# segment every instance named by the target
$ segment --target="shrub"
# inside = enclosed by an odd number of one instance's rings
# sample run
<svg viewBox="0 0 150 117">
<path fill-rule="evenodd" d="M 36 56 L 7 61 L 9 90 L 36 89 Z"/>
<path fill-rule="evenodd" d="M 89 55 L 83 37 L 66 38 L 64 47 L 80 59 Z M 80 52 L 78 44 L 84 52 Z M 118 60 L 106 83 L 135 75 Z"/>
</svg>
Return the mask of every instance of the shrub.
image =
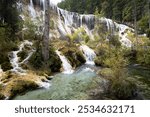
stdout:
<svg viewBox="0 0 150 117">
<path fill-rule="evenodd" d="M 113 71 L 109 68 L 104 68 L 98 71 L 98 75 L 102 75 L 101 76 L 106 78 L 109 79 L 112 77 Z"/>
<path fill-rule="evenodd" d="M 25 26 L 23 31 L 24 39 L 30 40 L 28 39 L 32 40 L 36 39 L 36 31 L 38 31 L 38 27 L 33 23 L 33 20 L 32 22 L 30 18 L 27 18 L 24 23 L 24 27 Z"/>
<path fill-rule="evenodd" d="M 116 99 L 127 99 L 134 98 L 136 96 L 135 93 L 137 89 L 136 85 L 134 83 L 127 80 L 128 76 L 128 75 L 126 68 L 127 64 L 128 66 L 128 61 L 124 56 L 124 52 L 121 48 L 119 49 L 111 48 L 109 53 L 109 57 L 108 55 L 104 60 L 105 67 L 106 66 L 110 68 L 106 68 L 100 71 L 99 72 L 100 75 L 108 79 L 109 81 L 109 86 L 107 90 L 109 94 L 108 95 L 115 98 Z"/>
<path fill-rule="evenodd" d="M 146 34 L 148 35 L 146 36 L 150 38 L 150 29 L 147 29 Z"/>
<path fill-rule="evenodd" d="M 87 43 L 90 39 L 90 38 L 86 33 L 84 29 L 85 28 L 80 28 L 77 30 L 72 34 L 68 34 L 67 36 L 69 39 L 70 44 L 74 42 L 78 42 L 83 41 Z"/>
<path fill-rule="evenodd" d="M 117 35 L 112 35 L 109 41 L 110 43 L 111 44 L 116 47 L 121 47 L 121 42 L 119 40 L 119 36 Z"/>
<path fill-rule="evenodd" d="M 124 51 L 120 49 L 119 51 L 119 49 L 115 49 L 114 47 L 114 49 L 112 48 L 109 53 L 108 59 L 107 57 L 104 62 L 105 64 L 106 65 L 113 69 L 114 69 L 118 68 L 116 69 L 123 68 L 127 65 L 128 65 L 128 61 L 124 56 Z"/>
<path fill-rule="evenodd" d="M 136 55 L 137 58 L 137 62 L 143 65 L 148 66 L 150 67 L 150 49 L 149 48 L 143 47 L 144 48 L 137 49 L 137 57 Z"/>
<path fill-rule="evenodd" d="M 118 99 L 126 100 L 129 99 L 134 99 L 134 97 L 138 96 L 136 95 L 137 89 L 136 85 L 134 85 L 136 84 L 127 80 L 115 80 L 117 81 L 113 81 L 110 87 L 110 90 L 113 95 Z"/>
</svg>

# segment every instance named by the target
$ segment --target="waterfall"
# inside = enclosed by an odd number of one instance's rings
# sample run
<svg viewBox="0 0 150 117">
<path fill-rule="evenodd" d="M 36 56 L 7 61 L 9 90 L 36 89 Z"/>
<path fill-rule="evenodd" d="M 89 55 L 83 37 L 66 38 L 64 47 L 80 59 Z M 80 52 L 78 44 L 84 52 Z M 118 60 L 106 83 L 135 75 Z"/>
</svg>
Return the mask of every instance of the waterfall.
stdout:
<svg viewBox="0 0 150 117">
<path fill-rule="evenodd" d="M 81 45 L 80 48 L 80 49 L 83 53 L 86 60 L 86 64 L 88 64 L 95 65 L 94 60 L 94 59 L 96 56 L 95 52 L 90 48 L 89 47 L 85 45 Z"/>
<path fill-rule="evenodd" d="M 32 43 L 26 40 L 27 41 L 25 41 L 19 46 L 19 50 L 15 51 L 12 51 L 9 55 L 10 62 L 13 68 L 11 71 L 16 73 L 23 74 L 26 72 L 26 71 L 21 68 L 20 65 L 21 64 L 25 63 L 31 56 L 33 52 L 33 51 L 30 52 L 27 58 L 26 58 L 21 62 L 19 62 L 19 58 L 17 54 L 22 51 L 25 45 L 32 46 Z"/>
<path fill-rule="evenodd" d="M 68 34 L 71 34 L 77 30 L 79 29 L 77 28 L 83 27 L 87 35 L 92 39 L 94 39 L 94 35 L 93 32 L 96 24 L 95 23 L 96 18 L 95 15 L 90 14 L 86 15 L 87 14 L 81 14 L 73 12 L 71 12 L 64 10 L 60 8 L 55 5 L 50 1 L 50 8 L 53 12 L 57 14 L 58 17 L 57 18 L 55 24 L 57 24 L 57 29 L 55 29 L 55 33 L 56 31 L 58 35 L 55 35 L 55 37 L 60 38 L 60 37 L 64 37 Z M 119 35 L 120 39 L 119 40 L 122 44 L 123 46 L 130 47 L 132 46 L 132 42 L 127 38 L 127 34 L 124 29 L 125 26 L 127 30 L 128 29 L 130 28 L 122 24 L 119 24 L 110 19 L 103 17 L 99 19 L 98 20 L 105 25 L 107 29 L 105 30 L 107 31 L 112 35 Z M 31 14 L 32 17 L 35 17 L 38 12 L 39 11 L 35 11 L 34 7 L 33 2 L 34 1 L 30 0 L 29 10 Z M 44 21 L 44 18 L 45 0 L 39 0 L 39 6 L 41 7 L 43 15 L 43 21 Z M 38 18 L 40 18 L 42 19 L 41 17 Z M 106 38 L 107 40 L 107 37 Z"/>
<path fill-rule="evenodd" d="M 53 4 L 51 0 L 50 3 L 50 7 L 53 12 L 54 12 L 58 15 L 58 19 L 56 21 L 58 25 L 57 24 L 57 28 L 59 32 L 58 34 L 60 34 L 58 38 L 61 36 L 66 36 L 67 34 L 71 34 L 76 31 L 76 30 L 82 26 L 85 30 L 89 37 L 91 37 L 93 39 L 92 29 L 93 30 L 95 26 L 95 16 L 91 14 L 87 15 L 83 14 L 79 14 L 74 12 L 70 12 L 62 9 L 58 7 L 56 6 L 58 5 Z M 41 11 L 40 13 L 37 9 L 37 12 L 34 7 L 33 0 L 30 0 L 30 4 L 28 5 L 28 9 L 30 13 L 32 18 L 33 18 L 33 20 L 37 17 L 39 17 L 39 20 L 43 18 L 43 22 L 44 20 L 45 0 L 39 0 L 38 2 L 40 9 L 41 7 Z M 42 12 L 43 17 L 42 18 L 41 17 L 39 14 L 41 13 Z"/>
<path fill-rule="evenodd" d="M 62 55 L 61 52 L 60 53 L 57 49 L 56 53 L 60 58 L 62 62 L 62 66 L 64 71 L 62 72 L 65 74 L 72 74 L 74 71 L 72 67 L 65 56 Z"/>
<path fill-rule="evenodd" d="M 121 24 L 118 25 L 119 29 L 119 37 L 122 39 L 120 40 L 122 44 L 123 45 L 127 47 L 132 47 L 132 43 L 127 37 L 128 34 L 127 34 L 126 30 L 134 30 L 129 27 L 125 25 Z"/>
<path fill-rule="evenodd" d="M 36 12 L 34 8 L 33 1 L 34 0 L 30 0 L 30 5 L 28 6 L 28 10 L 29 10 L 32 17 L 35 18 L 36 16 Z"/>
<path fill-rule="evenodd" d="M 112 34 L 115 34 L 113 33 L 117 32 L 117 28 L 118 24 L 112 20 L 104 17 L 100 18 L 101 23 L 102 22 L 105 22 L 106 23 L 107 31 Z"/>
<path fill-rule="evenodd" d="M 61 19 L 63 19 L 65 25 L 70 26 L 72 26 L 76 28 L 86 25 L 84 26 L 87 26 L 89 30 L 90 30 L 94 29 L 95 23 L 95 16 L 93 15 L 87 15 L 83 14 L 83 15 L 73 12 L 71 12 L 61 9 L 57 7 L 56 6 L 58 15 L 60 18 Z"/>
<path fill-rule="evenodd" d="M 105 18 L 101 18 L 101 21 L 106 22 L 107 31 L 114 35 L 115 34 L 119 34 L 120 39 L 119 40 L 123 46 L 128 47 L 132 47 L 132 43 L 127 37 L 128 33 L 127 35 L 127 30 L 131 30 L 129 31 L 133 30 L 135 30 L 123 24 L 119 24 L 110 19 Z M 118 30 L 119 28 L 119 32 Z"/>
</svg>

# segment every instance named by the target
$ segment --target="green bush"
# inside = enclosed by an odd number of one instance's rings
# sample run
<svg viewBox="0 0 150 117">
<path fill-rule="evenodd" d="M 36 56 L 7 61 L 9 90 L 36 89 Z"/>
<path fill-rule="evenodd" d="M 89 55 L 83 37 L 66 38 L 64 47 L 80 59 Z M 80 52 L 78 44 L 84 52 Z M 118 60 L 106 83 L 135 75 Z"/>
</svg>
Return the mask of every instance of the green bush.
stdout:
<svg viewBox="0 0 150 117">
<path fill-rule="evenodd" d="M 137 62 L 140 64 L 150 67 L 150 49 L 145 47 L 138 49 L 137 52 L 137 57 L 136 55 L 137 59 Z"/>
<path fill-rule="evenodd" d="M 116 80 L 118 81 L 113 81 L 110 87 L 110 89 L 109 89 L 112 95 L 116 97 L 114 98 L 121 99 L 122 100 L 133 99 L 137 96 L 136 93 L 137 92 L 137 88 L 135 84 L 136 83 L 131 82 L 127 80 Z"/>
<path fill-rule="evenodd" d="M 24 39 L 31 40 L 37 39 L 37 38 L 36 35 L 37 37 L 36 31 L 38 31 L 38 27 L 33 23 L 34 22 L 30 20 L 32 19 L 28 18 L 24 21 L 25 28 L 26 29 L 22 31 L 24 32 L 22 32 L 24 36 Z"/>
<path fill-rule="evenodd" d="M 83 41 L 86 43 L 90 40 L 90 38 L 86 33 L 84 29 L 85 28 L 80 28 L 77 30 L 72 34 L 68 34 L 67 36 L 69 39 L 70 44 L 74 42 L 78 42 Z"/>
<path fill-rule="evenodd" d="M 97 56 L 94 61 L 97 66 L 106 66 L 104 62 L 105 60 L 105 59 L 109 57 L 109 47 L 106 45 L 99 45 L 96 49 L 96 54 Z"/>
<path fill-rule="evenodd" d="M 116 47 L 121 47 L 121 42 L 119 40 L 119 36 L 117 35 L 112 35 L 110 38 L 109 43 L 110 41 L 110 44 Z"/>
<path fill-rule="evenodd" d="M 109 96 L 114 97 L 116 99 L 128 99 L 133 98 L 137 95 L 135 95 L 137 89 L 136 85 L 132 82 L 130 82 L 126 79 L 128 78 L 128 73 L 126 67 L 128 65 L 128 61 L 126 57 L 125 59 L 124 52 L 124 50 L 120 48 L 111 48 L 110 50 L 109 48 L 109 53 L 107 57 L 103 60 L 104 65 L 108 67 L 108 68 L 103 69 L 98 72 L 98 74 L 102 76 L 108 80 L 109 82 L 109 86 L 107 90 Z"/>
<path fill-rule="evenodd" d="M 147 29 L 146 34 L 148 35 L 146 36 L 150 38 L 150 29 Z"/>
<path fill-rule="evenodd" d="M 114 49 L 116 48 L 110 50 L 108 58 L 106 58 L 104 62 L 106 66 L 108 66 L 113 69 L 118 68 L 116 69 L 120 68 L 124 68 L 127 64 L 128 66 L 128 62 L 127 58 L 124 57 L 124 51 L 120 49 Z"/>
<path fill-rule="evenodd" d="M 138 21 L 138 25 L 140 29 L 141 33 L 146 33 L 146 31 L 148 28 L 148 17 L 146 15 L 142 17 L 141 20 Z"/>
</svg>

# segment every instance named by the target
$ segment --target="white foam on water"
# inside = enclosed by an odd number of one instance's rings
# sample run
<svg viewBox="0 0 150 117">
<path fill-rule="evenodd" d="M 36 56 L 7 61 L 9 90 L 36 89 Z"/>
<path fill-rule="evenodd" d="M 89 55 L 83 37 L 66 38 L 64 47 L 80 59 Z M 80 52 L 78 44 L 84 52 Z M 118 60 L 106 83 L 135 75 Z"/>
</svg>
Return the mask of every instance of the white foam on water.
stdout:
<svg viewBox="0 0 150 117">
<path fill-rule="evenodd" d="M 28 58 L 26 58 L 21 62 L 19 62 L 19 58 L 17 54 L 22 51 L 25 45 L 32 46 L 33 43 L 26 40 L 24 42 L 23 41 L 19 47 L 19 50 L 15 51 L 12 51 L 9 55 L 10 62 L 13 68 L 12 70 L 11 68 L 11 71 L 22 75 L 25 75 L 26 70 L 22 69 L 20 66 L 20 64 L 22 64 L 28 60 L 31 56 L 33 53 L 33 51 L 31 51 L 27 57 Z"/>
<path fill-rule="evenodd" d="M 80 49 L 83 53 L 86 60 L 86 64 L 88 64 L 95 65 L 94 60 L 94 59 L 96 56 L 95 52 L 93 51 L 95 50 L 93 50 L 87 46 L 86 45 L 82 45 L 81 44 Z"/>
<path fill-rule="evenodd" d="M 90 68 L 87 67 L 83 70 L 86 71 L 94 72 L 94 70 Z"/>
<path fill-rule="evenodd" d="M 60 58 L 62 62 L 62 66 L 64 71 L 62 72 L 65 74 L 72 74 L 74 71 L 72 67 L 66 57 L 61 54 L 62 53 L 57 50 L 56 53 Z"/>
</svg>

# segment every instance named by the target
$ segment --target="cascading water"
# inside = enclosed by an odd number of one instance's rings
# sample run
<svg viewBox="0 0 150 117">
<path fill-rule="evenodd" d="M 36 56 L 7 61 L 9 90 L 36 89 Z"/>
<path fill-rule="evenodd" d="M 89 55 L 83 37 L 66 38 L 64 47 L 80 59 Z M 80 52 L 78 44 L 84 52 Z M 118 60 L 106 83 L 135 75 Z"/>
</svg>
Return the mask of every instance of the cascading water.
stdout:
<svg viewBox="0 0 150 117">
<path fill-rule="evenodd" d="M 121 38 L 121 40 L 119 40 L 123 43 L 121 44 L 127 47 L 132 47 L 132 43 L 127 37 L 128 34 L 127 34 L 126 30 L 134 30 L 125 25 L 121 24 L 117 25 L 119 26 L 119 35 Z"/>
<path fill-rule="evenodd" d="M 36 12 L 34 8 L 33 2 L 34 1 L 30 0 L 30 5 L 28 6 L 28 10 L 29 10 L 32 17 L 35 18 L 36 16 Z"/>
<path fill-rule="evenodd" d="M 77 30 L 78 28 L 83 27 L 87 35 L 92 39 L 94 39 L 93 32 L 94 27 L 95 29 L 95 19 L 96 19 L 95 15 L 90 15 L 92 14 L 87 15 L 83 14 L 82 15 L 74 12 L 70 12 L 59 8 L 51 2 L 50 3 L 50 7 L 56 14 L 57 12 L 57 31 L 56 31 L 58 35 L 57 34 L 58 39 L 60 36 L 66 36 L 67 34 L 71 34 Z M 104 22 L 107 28 L 107 31 L 113 35 L 119 34 L 121 44 L 127 47 L 131 47 L 132 46 L 132 42 L 127 38 L 127 34 L 124 30 L 124 28 L 125 26 L 127 30 L 128 29 L 130 28 L 122 24 L 119 24 L 110 19 L 104 18 L 102 18 L 98 19 L 102 22 Z M 29 10 L 31 14 L 32 17 L 36 17 L 36 14 L 40 14 L 34 8 L 33 2 L 34 1 L 30 0 Z M 43 22 L 44 20 L 44 14 L 45 4 L 44 6 L 45 0 L 39 0 L 39 5 L 43 11 L 42 10 L 43 16 Z M 56 35 L 55 36 L 56 38 Z"/>
<path fill-rule="evenodd" d="M 83 53 L 86 60 L 86 64 L 88 64 L 95 65 L 94 60 L 94 59 L 96 56 L 95 52 L 90 48 L 89 47 L 85 45 L 81 45 L 80 48 L 80 49 Z"/>
<path fill-rule="evenodd" d="M 128 47 L 132 47 L 132 43 L 127 37 L 128 34 L 127 34 L 126 30 L 130 30 L 130 31 L 135 29 L 132 29 L 129 27 L 123 24 L 119 24 L 110 19 L 105 18 L 101 18 L 101 20 L 106 22 L 107 30 L 109 32 L 112 34 L 118 34 L 119 32 L 120 41 L 121 42 L 123 46 Z M 118 30 L 119 28 L 119 31 Z"/>
<path fill-rule="evenodd" d="M 31 56 L 33 54 L 33 50 L 31 51 L 27 57 L 28 58 L 26 58 L 21 62 L 19 62 L 19 58 L 17 54 L 22 51 L 25 45 L 32 46 L 32 43 L 26 40 L 27 41 L 25 41 L 19 46 L 19 50 L 17 51 L 12 51 L 9 55 L 10 62 L 13 68 L 11 71 L 16 73 L 23 74 L 26 72 L 26 71 L 21 68 L 20 65 L 21 64 L 25 63 Z"/>
<path fill-rule="evenodd" d="M 110 19 L 106 18 L 101 18 L 101 21 L 105 21 L 106 22 L 107 30 L 108 32 L 113 33 L 117 31 L 116 28 L 117 30 L 116 25 L 117 23 Z"/>
<path fill-rule="evenodd" d="M 64 71 L 62 72 L 65 74 L 72 74 L 74 71 L 72 67 L 65 56 L 62 55 L 61 52 L 60 53 L 57 49 L 56 53 L 60 58 L 62 62 L 62 66 Z"/>
<path fill-rule="evenodd" d="M 62 31 L 60 32 L 65 32 L 67 34 L 73 32 L 75 32 L 71 30 L 75 30 L 79 28 L 80 27 L 84 27 L 85 29 L 85 30 L 90 37 L 92 33 L 93 28 L 94 30 L 95 24 L 95 16 L 93 15 L 81 15 L 77 13 L 71 12 L 61 9 L 57 7 L 56 6 L 58 17 L 59 15 L 58 21 L 59 25 L 60 23 L 62 24 L 58 26 L 58 29 Z"/>
</svg>

